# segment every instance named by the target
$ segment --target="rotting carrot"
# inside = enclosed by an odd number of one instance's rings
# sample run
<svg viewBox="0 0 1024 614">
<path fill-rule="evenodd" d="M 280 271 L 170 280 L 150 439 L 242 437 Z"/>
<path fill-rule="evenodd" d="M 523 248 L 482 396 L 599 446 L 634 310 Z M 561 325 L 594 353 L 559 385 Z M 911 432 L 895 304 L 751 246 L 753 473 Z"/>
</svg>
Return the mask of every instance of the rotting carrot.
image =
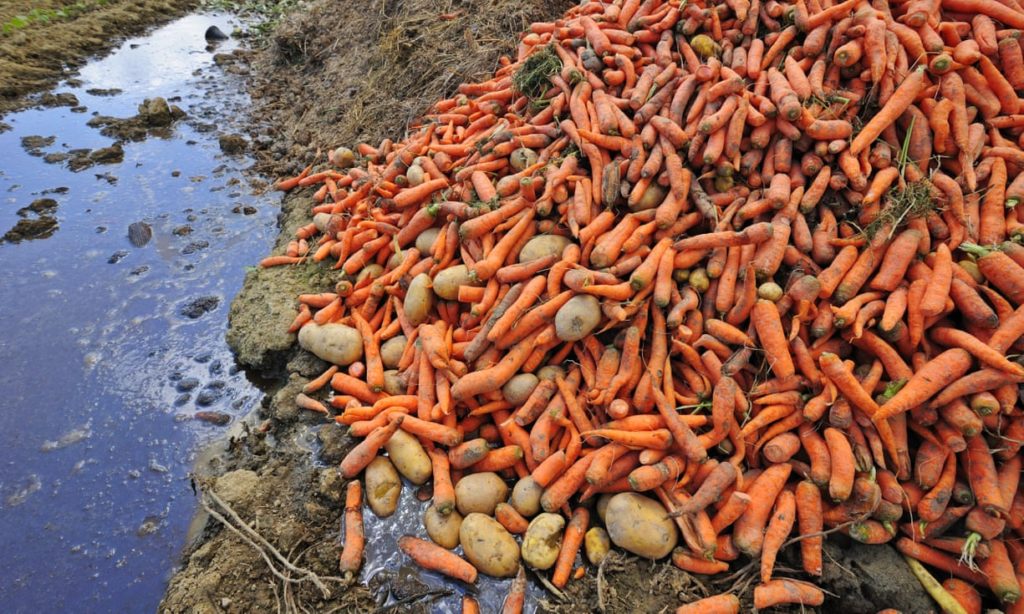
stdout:
<svg viewBox="0 0 1024 614">
<path fill-rule="evenodd" d="M 469 563 L 457 555 L 431 542 L 411 536 L 404 536 L 398 539 L 398 547 L 419 566 L 471 584 L 477 580 L 477 570 Z"/>
</svg>

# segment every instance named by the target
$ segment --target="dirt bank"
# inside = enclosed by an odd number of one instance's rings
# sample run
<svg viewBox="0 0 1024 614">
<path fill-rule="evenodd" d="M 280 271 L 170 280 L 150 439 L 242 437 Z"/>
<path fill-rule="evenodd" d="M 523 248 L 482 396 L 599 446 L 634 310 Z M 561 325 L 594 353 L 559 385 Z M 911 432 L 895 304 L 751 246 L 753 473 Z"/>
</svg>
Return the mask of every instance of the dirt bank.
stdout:
<svg viewBox="0 0 1024 614">
<path fill-rule="evenodd" d="M 27 95 L 49 88 L 68 76 L 90 56 L 109 50 L 125 38 L 139 33 L 149 27 L 169 20 L 198 5 L 198 0 L 10 0 L 0 4 L 0 117 L 31 102 Z M 51 95 L 40 100 L 42 104 L 62 104 L 58 98 Z"/>
<path fill-rule="evenodd" d="M 230 311 L 229 342 L 243 365 L 267 379 L 271 388 L 257 416 L 196 468 L 201 480 L 216 496 L 204 500 L 223 520 L 200 513 L 195 541 L 187 546 L 180 572 L 172 579 L 161 612 L 239 612 L 304 607 L 314 611 L 369 611 L 390 596 L 405 611 L 430 611 L 433 594 L 408 567 L 380 574 L 367 586 L 327 578 L 336 574 L 343 484 L 334 467 L 352 443 L 337 426 L 294 406 L 295 393 L 328 365 L 294 347 L 294 336 L 284 332 L 296 314 L 294 297 L 301 292 L 329 291 L 336 281 L 333 273 L 313 264 L 250 271 Z M 400 136 L 401 126 L 460 82 L 488 72 L 529 21 L 560 15 L 567 3 L 497 2 L 356 1 L 347 7 L 346 19 L 337 19 L 337 4 L 316 0 L 287 17 L 271 34 L 270 45 L 250 64 L 255 115 L 251 136 L 260 171 L 274 178 L 290 174 L 312 161 L 316 150 Z M 549 596 L 540 609 L 555 612 L 606 611 L 670 611 L 687 600 L 725 590 L 741 592 L 748 610 L 757 572 L 756 563 L 729 577 L 715 581 L 686 574 L 672 566 L 616 556 L 602 570 L 589 570 L 583 580 L 571 583 L 564 602 Z M 858 547 L 838 540 L 829 545 L 824 586 L 831 591 L 827 609 L 837 612 L 873 612 L 893 606 L 908 614 L 932 612 L 928 599 L 892 548 Z M 296 228 L 309 222 L 312 189 L 290 194 L 281 208 L 281 235 L 272 253 L 281 254 Z M 292 582 L 307 571 L 322 577 L 328 596 L 311 581 Z M 781 565 L 794 569 L 800 566 L 787 551 Z M 238 521 L 243 520 L 267 541 L 263 543 Z M 222 501 L 239 515 L 232 519 Z M 294 565 L 292 570 L 274 551 Z"/>
</svg>

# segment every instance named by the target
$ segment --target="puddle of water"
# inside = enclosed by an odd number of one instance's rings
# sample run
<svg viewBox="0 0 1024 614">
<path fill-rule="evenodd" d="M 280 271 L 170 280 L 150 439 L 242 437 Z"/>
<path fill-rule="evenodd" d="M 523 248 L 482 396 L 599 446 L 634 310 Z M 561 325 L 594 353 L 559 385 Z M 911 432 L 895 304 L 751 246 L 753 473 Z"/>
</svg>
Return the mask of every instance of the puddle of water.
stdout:
<svg viewBox="0 0 1024 614">
<path fill-rule="evenodd" d="M 0 235 L 20 219 L 16 211 L 43 197 L 56 199 L 57 230 L 50 238 L 0 245 L 0 394 L 0 548 L 6 561 L 0 570 L 0 611 L 154 611 L 184 540 L 195 502 L 186 476 L 197 448 L 224 431 L 191 418 L 201 408 L 241 417 L 258 403 L 261 393 L 238 371 L 224 342 L 228 306 L 241 285 L 245 265 L 258 261 L 268 250 L 276 231 L 277 196 L 253 196 L 241 172 L 249 161 L 221 154 L 215 133 L 202 131 L 201 122 L 213 122 L 226 133 L 249 104 L 242 81 L 215 67 L 202 35 L 210 24 L 231 32 L 233 22 L 223 15 L 191 15 L 123 45 L 111 55 L 83 67 L 80 86 L 57 88 L 74 94 L 89 111 L 80 114 L 66 107 L 28 110 L 3 118 L 13 129 L 0 135 Z M 130 117 L 144 97 L 166 96 L 191 116 L 175 125 L 172 136 L 124 144 L 123 163 L 96 166 L 77 173 L 27 153 L 20 144 L 25 136 L 57 137 L 44 153 L 109 146 L 113 142 L 85 124 L 94 113 Z M 134 248 L 127 238 L 128 225 L 141 220 L 151 225 L 154 237 L 147 246 Z M 193 319 L 182 310 L 201 296 L 210 311 Z M 87 94 L 93 88 L 124 90 L 114 97 Z M 250 216 L 231 211 L 244 206 L 256 207 Z"/>
<path fill-rule="evenodd" d="M 415 566 L 397 547 L 398 539 L 407 534 L 429 540 L 423 521 L 423 516 L 431 502 L 420 502 L 415 495 L 416 486 L 403 479 L 403 486 L 397 510 L 391 517 L 377 518 L 369 508 L 364 508 L 363 514 L 365 534 L 373 537 L 367 540 L 364 566 L 361 572 L 361 580 L 373 586 L 372 578 L 381 573 L 409 573 L 435 590 L 452 590 L 452 595 L 430 601 L 430 612 L 440 614 L 459 614 L 462 610 L 462 596 L 469 593 L 478 600 L 484 613 L 500 611 L 511 584 L 512 579 L 497 579 L 480 574 L 476 584 L 472 587 L 433 572 L 424 571 Z M 539 599 L 551 598 L 538 583 L 530 578 L 524 612 L 535 613 Z M 461 556 L 462 550 L 460 546 L 454 551 Z"/>
</svg>

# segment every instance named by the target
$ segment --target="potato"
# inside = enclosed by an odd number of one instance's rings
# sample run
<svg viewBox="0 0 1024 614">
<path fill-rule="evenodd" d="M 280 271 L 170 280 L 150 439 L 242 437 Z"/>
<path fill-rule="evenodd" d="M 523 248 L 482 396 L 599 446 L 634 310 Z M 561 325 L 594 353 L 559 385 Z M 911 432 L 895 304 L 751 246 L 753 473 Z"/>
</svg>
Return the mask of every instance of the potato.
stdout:
<svg viewBox="0 0 1024 614">
<path fill-rule="evenodd" d="M 361 335 L 356 329 L 339 323 L 330 323 L 323 325 L 319 325 L 314 322 L 309 322 L 301 328 L 298 334 L 299 345 L 323 360 L 341 366 L 346 366 L 360 359 L 363 354 L 363 344 Z"/>
<path fill-rule="evenodd" d="M 566 374 L 565 369 L 556 365 L 547 365 L 540 368 L 537 372 L 537 376 L 540 381 L 553 380 L 559 375 L 565 378 Z"/>
<path fill-rule="evenodd" d="M 425 173 L 422 167 L 416 164 L 414 164 L 408 168 L 405 174 L 408 184 L 412 187 L 417 186 L 423 183 L 425 179 Z"/>
<path fill-rule="evenodd" d="M 499 475 L 490 471 L 465 475 L 455 486 L 456 501 L 458 510 L 464 515 L 476 512 L 492 515 L 497 504 L 507 499 L 509 488 Z"/>
<path fill-rule="evenodd" d="M 367 502 L 374 514 L 382 518 L 390 516 L 396 510 L 401 492 L 402 483 L 397 471 L 389 459 L 378 455 L 366 468 L 364 479 Z"/>
<path fill-rule="evenodd" d="M 606 522 L 606 512 L 608 504 L 614 494 L 605 493 L 599 496 L 595 508 L 598 515 L 602 522 Z"/>
<path fill-rule="evenodd" d="M 415 485 L 423 485 L 432 475 L 432 465 L 429 457 L 416 437 L 402 430 L 397 430 L 384 445 L 390 459 L 399 473 Z"/>
<path fill-rule="evenodd" d="M 634 493 L 621 493 L 614 496 L 609 500 L 605 514 L 605 523 L 611 541 L 618 546 L 639 556 L 654 560 L 667 556 L 677 544 L 678 538 L 677 528 L 671 518 L 667 518 L 667 510 L 656 500 Z"/>
<path fill-rule="evenodd" d="M 571 243 L 569 238 L 559 235 L 538 235 L 529 240 L 523 247 L 519 253 L 518 260 L 520 263 L 524 263 L 540 259 L 546 256 L 551 255 L 561 256 L 563 249 Z"/>
<path fill-rule="evenodd" d="M 667 189 L 661 186 L 657 182 L 652 182 L 637 202 L 636 204 L 629 207 L 631 211 L 636 212 L 647 210 L 655 208 L 663 202 L 667 194 Z"/>
<path fill-rule="evenodd" d="M 384 268 L 380 265 L 375 263 L 371 263 L 365 267 L 358 273 L 355 281 L 357 284 L 365 278 L 369 277 L 372 281 L 381 276 L 384 272 Z"/>
<path fill-rule="evenodd" d="M 522 373 L 514 376 L 502 387 L 502 392 L 505 400 L 514 406 L 519 406 L 523 404 L 533 391 L 539 381 L 536 375 L 529 373 Z"/>
<path fill-rule="evenodd" d="M 510 577 L 515 575 L 519 567 L 520 548 L 512 535 L 497 521 L 481 513 L 469 513 L 462 521 L 459 532 L 459 540 L 467 560 L 482 573 L 495 577 Z"/>
<path fill-rule="evenodd" d="M 440 232 L 440 228 L 434 227 L 425 230 L 418 235 L 415 242 L 415 246 L 422 256 L 427 256 L 431 254 L 436 240 Z"/>
<path fill-rule="evenodd" d="M 537 514 L 541 510 L 540 499 L 544 490 L 531 476 L 526 476 L 518 481 L 514 486 L 511 497 L 510 502 L 514 509 L 522 515 L 528 518 Z"/>
<path fill-rule="evenodd" d="M 459 545 L 459 533 L 463 518 L 457 511 L 452 511 L 446 515 L 441 513 L 435 506 L 431 505 L 424 513 L 424 523 L 429 538 L 438 545 L 450 550 Z"/>
<path fill-rule="evenodd" d="M 356 154 L 350 149 L 348 147 L 340 146 L 333 151 L 333 163 L 340 168 L 348 168 L 354 165 L 356 160 Z"/>
<path fill-rule="evenodd" d="M 566 523 L 564 517 L 559 514 L 549 513 L 542 513 L 534 518 L 530 523 L 525 534 L 522 545 L 522 558 L 530 567 L 540 570 L 546 570 L 553 566 L 558 556 Z"/>
<path fill-rule="evenodd" d="M 513 151 L 509 159 L 510 165 L 517 172 L 522 170 L 536 163 L 538 159 L 538 154 L 532 150 L 527 148 L 520 148 Z"/>
<path fill-rule="evenodd" d="M 593 331 L 600 321 L 601 315 L 600 303 L 596 297 L 591 295 L 576 295 L 558 310 L 555 319 L 556 333 L 558 338 L 567 342 L 576 341 L 585 337 Z"/>
<path fill-rule="evenodd" d="M 425 273 L 420 273 L 411 281 L 404 300 L 403 306 L 407 319 L 411 325 L 417 326 L 425 321 L 433 305 L 434 294 L 431 290 L 432 279 Z"/>
<path fill-rule="evenodd" d="M 784 290 L 777 283 L 769 281 L 761 284 L 757 290 L 758 297 L 769 301 L 776 302 L 781 299 L 784 294 Z"/>
<path fill-rule="evenodd" d="M 434 278 L 433 283 L 434 292 L 441 298 L 447 300 L 457 300 L 459 287 L 465 285 L 476 286 L 480 284 L 471 278 L 469 268 L 464 264 L 452 266 L 437 273 Z"/>
<path fill-rule="evenodd" d="M 332 217 L 331 213 L 316 213 L 313 218 L 313 222 L 316 227 L 318 231 L 323 232 L 326 228 Z"/>
<path fill-rule="evenodd" d="M 398 335 L 386 341 L 381 345 L 380 351 L 382 363 L 386 369 L 396 369 L 407 346 L 408 340 L 405 335 Z"/>
<path fill-rule="evenodd" d="M 396 369 L 384 371 L 384 392 L 390 395 L 405 395 L 407 388 Z"/>
<path fill-rule="evenodd" d="M 610 539 L 605 529 L 600 527 L 592 527 L 585 534 L 584 542 L 585 554 L 590 563 L 594 565 L 599 565 L 604 559 L 610 551 Z"/>
</svg>

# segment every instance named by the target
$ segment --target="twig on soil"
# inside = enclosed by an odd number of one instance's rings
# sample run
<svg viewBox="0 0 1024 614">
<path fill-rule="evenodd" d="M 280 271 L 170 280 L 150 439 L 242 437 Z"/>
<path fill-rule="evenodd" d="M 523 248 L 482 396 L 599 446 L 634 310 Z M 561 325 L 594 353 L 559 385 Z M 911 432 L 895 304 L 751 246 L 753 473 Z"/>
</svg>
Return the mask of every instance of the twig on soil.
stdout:
<svg viewBox="0 0 1024 614">
<path fill-rule="evenodd" d="M 294 612 L 299 610 L 290 589 L 290 584 L 300 584 L 308 581 L 318 588 L 325 599 L 332 596 L 326 582 L 335 582 L 347 584 L 351 581 L 338 577 L 321 577 L 312 571 L 295 565 L 238 515 L 228 504 L 205 485 L 201 485 L 202 494 L 200 502 L 205 511 L 257 551 L 265 561 L 273 575 L 284 583 L 284 610 Z M 213 507 L 211 502 L 226 513 L 231 521 Z M 285 572 L 283 573 L 271 558 L 271 554 Z"/>
<path fill-rule="evenodd" d="M 541 574 L 533 572 L 534 577 L 553 595 L 560 601 L 565 601 L 567 598 L 564 592 L 556 587 L 546 578 Z"/>
</svg>

